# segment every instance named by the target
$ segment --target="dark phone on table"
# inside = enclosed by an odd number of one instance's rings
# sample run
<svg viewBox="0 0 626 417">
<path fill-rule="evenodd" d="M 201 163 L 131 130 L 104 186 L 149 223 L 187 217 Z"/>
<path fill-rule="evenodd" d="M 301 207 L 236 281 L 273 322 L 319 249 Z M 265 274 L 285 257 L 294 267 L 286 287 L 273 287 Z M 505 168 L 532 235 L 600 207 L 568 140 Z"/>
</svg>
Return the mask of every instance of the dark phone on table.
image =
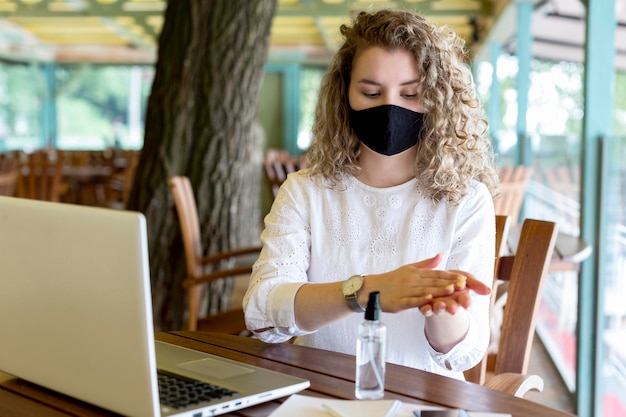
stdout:
<svg viewBox="0 0 626 417">
<path fill-rule="evenodd" d="M 447 409 L 445 410 L 417 410 L 413 411 L 413 416 L 416 417 L 463 417 L 468 415 L 465 411 L 456 409 Z"/>
</svg>

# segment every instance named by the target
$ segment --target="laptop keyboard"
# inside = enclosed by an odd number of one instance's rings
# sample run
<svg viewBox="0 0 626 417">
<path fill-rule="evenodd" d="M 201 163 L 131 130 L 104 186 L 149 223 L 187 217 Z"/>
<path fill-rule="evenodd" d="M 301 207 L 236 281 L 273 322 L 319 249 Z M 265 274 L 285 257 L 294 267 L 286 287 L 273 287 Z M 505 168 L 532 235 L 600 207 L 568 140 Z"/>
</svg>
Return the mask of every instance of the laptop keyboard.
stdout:
<svg viewBox="0 0 626 417">
<path fill-rule="evenodd" d="M 191 406 L 200 405 L 212 401 L 234 396 L 239 393 L 234 391 L 215 385 L 199 381 L 168 373 L 158 370 L 158 383 L 160 403 L 174 409 L 182 409 Z"/>
</svg>

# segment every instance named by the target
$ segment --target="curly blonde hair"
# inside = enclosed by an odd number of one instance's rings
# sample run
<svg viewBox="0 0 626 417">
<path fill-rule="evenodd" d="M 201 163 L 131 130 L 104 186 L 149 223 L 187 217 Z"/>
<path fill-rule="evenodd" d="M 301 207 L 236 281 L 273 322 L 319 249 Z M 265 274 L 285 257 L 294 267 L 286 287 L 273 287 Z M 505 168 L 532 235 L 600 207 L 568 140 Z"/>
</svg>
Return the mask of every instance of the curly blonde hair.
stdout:
<svg viewBox="0 0 626 417">
<path fill-rule="evenodd" d="M 364 49 L 375 46 L 390 50 L 401 49 L 413 54 L 419 69 L 423 105 L 425 109 L 425 129 L 419 142 L 417 156 L 414 167 L 416 177 L 422 184 L 431 198 L 456 203 L 466 194 L 471 180 L 483 182 L 494 197 L 498 192 L 499 182 L 489 141 L 486 135 L 488 124 L 483 116 L 469 67 L 463 62 L 466 58 L 464 41 L 448 28 L 431 25 L 422 17 L 406 11 L 383 10 L 374 13 L 360 12 L 355 16 L 351 26 L 343 25 L 339 29 L 346 40 L 333 59 L 322 81 L 312 132 L 313 140 L 307 156 L 312 177 L 318 175 L 327 180 L 331 187 L 338 187 L 344 174 L 358 175 L 359 141 L 351 127 L 349 119 L 348 89 L 355 55 Z"/>
</svg>

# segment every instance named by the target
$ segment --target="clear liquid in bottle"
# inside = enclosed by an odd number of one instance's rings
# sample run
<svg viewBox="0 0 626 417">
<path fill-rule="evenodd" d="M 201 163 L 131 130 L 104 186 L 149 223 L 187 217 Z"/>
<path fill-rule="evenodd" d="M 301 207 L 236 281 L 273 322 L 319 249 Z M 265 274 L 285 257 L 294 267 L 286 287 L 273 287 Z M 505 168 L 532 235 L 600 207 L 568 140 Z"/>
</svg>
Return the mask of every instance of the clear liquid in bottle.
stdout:
<svg viewBox="0 0 626 417">
<path fill-rule="evenodd" d="M 365 315 L 365 320 L 359 325 L 357 342 L 356 375 L 355 396 L 359 399 L 370 399 L 368 400 L 381 399 L 384 397 L 384 384 L 386 357 L 386 327 L 380 320 L 380 315 L 379 292 L 371 292 Z"/>
</svg>

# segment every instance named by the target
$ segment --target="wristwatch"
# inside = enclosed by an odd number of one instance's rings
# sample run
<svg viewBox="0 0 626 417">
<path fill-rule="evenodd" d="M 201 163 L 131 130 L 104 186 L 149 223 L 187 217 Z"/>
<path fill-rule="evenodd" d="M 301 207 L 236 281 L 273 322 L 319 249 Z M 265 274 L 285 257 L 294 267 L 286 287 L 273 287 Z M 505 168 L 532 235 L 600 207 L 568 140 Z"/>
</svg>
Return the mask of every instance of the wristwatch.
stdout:
<svg viewBox="0 0 626 417">
<path fill-rule="evenodd" d="M 346 301 L 351 310 L 355 312 L 362 312 L 366 310 L 358 302 L 357 297 L 358 293 L 361 288 L 363 284 L 364 279 L 362 275 L 353 275 L 343 283 L 342 288 L 342 292 Z"/>
</svg>

